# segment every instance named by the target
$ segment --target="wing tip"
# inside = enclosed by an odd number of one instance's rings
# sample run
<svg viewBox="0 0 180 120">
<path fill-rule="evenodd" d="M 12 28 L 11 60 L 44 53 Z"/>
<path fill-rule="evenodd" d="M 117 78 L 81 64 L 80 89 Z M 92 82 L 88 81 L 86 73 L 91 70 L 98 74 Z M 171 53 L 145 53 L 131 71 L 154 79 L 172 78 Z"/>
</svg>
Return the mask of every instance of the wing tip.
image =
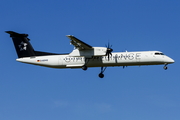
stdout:
<svg viewBox="0 0 180 120">
<path fill-rule="evenodd" d="M 68 37 L 75 37 L 72 35 L 65 35 Z"/>
<path fill-rule="evenodd" d="M 66 35 L 66 37 L 67 37 L 71 40 L 76 37 L 72 36 L 74 35 Z"/>
</svg>

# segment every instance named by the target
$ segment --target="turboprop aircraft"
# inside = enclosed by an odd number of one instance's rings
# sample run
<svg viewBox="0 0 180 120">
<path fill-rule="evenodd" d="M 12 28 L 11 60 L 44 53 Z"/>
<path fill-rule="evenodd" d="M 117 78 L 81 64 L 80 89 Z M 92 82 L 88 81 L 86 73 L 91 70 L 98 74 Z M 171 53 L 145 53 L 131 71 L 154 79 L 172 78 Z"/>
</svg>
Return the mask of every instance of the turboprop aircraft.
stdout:
<svg viewBox="0 0 180 120">
<path fill-rule="evenodd" d="M 173 59 L 163 54 L 162 52 L 158 51 L 150 51 L 128 52 L 113 52 L 112 46 L 108 44 L 106 47 L 93 47 L 91 46 L 71 35 L 67 35 L 67 36 L 70 40 L 70 42 L 75 48 L 71 53 L 67 54 L 59 54 L 44 52 L 39 51 L 35 51 L 30 43 L 30 39 L 28 38 L 28 34 L 21 34 L 11 31 L 7 31 L 5 32 L 9 34 L 13 41 L 18 57 L 16 60 L 20 62 L 25 63 L 36 65 L 53 68 L 82 68 L 83 70 L 87 70 L 87 68 L 92 67 L 101 67 L 101 70 L 98 77 L 103 78 L 104 76 L 104 74 L 103 74 L 107 67 L 114 66 L 122 66 L 123 68 L 126 66 L 132 66 L 153 65 L 164 65 L 163 69 L 167 70 L 167 65 L 175 62 L 174 61 Z"/>
</svg>

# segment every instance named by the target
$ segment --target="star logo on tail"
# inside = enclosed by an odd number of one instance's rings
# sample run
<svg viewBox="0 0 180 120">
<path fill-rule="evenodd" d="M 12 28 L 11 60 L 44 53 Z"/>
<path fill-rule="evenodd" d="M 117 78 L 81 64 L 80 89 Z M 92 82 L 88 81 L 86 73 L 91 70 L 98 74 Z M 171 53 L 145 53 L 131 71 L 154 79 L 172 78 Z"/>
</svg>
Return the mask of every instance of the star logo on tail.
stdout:
<svg viewBox="0 0 180 120">
<path fill-rule="evenodd" d="M 22 41 L 19 46 L 21 52 L 22 51 L 27 49 L 27 43 L 25 43 Z"/>
</svg>

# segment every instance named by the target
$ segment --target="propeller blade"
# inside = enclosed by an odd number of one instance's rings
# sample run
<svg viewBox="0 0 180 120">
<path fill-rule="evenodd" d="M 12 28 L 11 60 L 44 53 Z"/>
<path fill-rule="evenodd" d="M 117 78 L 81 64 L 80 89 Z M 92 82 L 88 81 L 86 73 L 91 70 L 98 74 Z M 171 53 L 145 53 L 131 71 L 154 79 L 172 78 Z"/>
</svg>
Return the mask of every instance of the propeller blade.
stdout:
<svg viewBox="0 0 180 120">
<path fill-rule="evenodd" d="M 107 45 L 105 45 L 107 48 L 106 55 L 108 58 L 108 62 L 110 58 L 111 55 L 112 57 L 112 53 L 110 53 L 114 50 L 110 47 L 112 47 L 112 45 L 110 45 L 109 41 Z"/>
</svg>

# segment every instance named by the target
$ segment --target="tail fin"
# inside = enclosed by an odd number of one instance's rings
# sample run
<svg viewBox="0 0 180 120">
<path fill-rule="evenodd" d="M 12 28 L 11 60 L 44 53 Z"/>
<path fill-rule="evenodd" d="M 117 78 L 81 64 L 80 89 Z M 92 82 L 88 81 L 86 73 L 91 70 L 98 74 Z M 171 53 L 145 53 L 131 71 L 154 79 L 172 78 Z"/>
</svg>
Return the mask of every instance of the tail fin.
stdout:
<svg viewBox="0 0 180 120">
<path fill-rule="evenodd" d="M 29 34 L 21 34 L 11 31 L 6 31 L 6 33 L 10 34 L 11 39 L 12 38 L 17 54 L 19 58 L 26 57 L 30 57 L 35 56 L 35 52 L 32 46 L 29 41 L 31 40 L 28 38 L 27 39 L 28 35 Z"/>
</svg>

